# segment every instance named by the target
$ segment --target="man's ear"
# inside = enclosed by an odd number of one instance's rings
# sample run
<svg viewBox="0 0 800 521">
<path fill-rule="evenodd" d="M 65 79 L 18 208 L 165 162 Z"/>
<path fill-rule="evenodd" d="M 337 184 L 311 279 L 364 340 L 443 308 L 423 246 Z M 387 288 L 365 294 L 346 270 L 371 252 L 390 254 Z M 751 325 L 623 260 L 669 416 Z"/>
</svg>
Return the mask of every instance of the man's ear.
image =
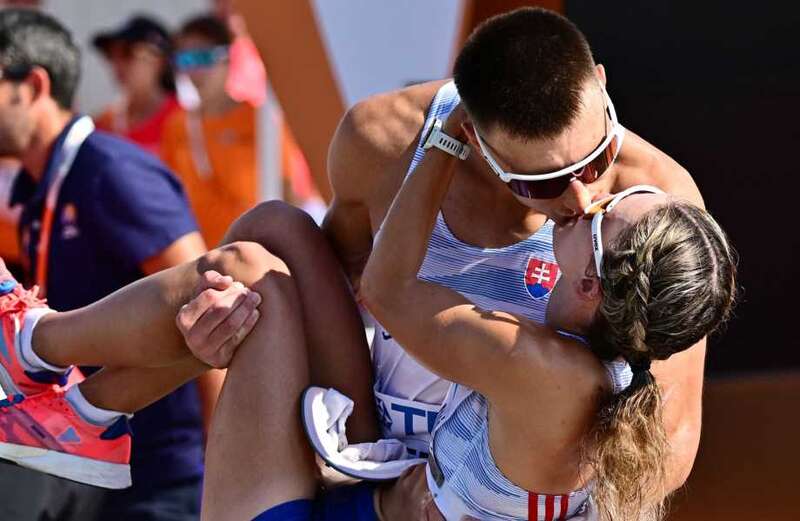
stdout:
<svg viewBox="0 0 800 521">
<path fill-rule="evenodd" d="M 601 64 L 597 64 L 595 67 L 596 75 L 605 89 L 607 81 L 606 72 L 604 66 Z"/>
<path fill-rule="evenodd" d="M 31 103 L 34 103 L 43 99 L 51 97 L 51 81 L 48 72 L 44 68 L 36 66 L 32 68 L 30 73 L 23 83 L 27 84 L 29 86 L 31 93 Z"/>
<path fill-rule="evenodd" d="M 474 126 L 471 120 L 468 120 L 462 123 L 462 127 L 469 143 L 474 147 L 478 147 L 479 146 L 476 139 L 476 131 Z"/>
</svg>

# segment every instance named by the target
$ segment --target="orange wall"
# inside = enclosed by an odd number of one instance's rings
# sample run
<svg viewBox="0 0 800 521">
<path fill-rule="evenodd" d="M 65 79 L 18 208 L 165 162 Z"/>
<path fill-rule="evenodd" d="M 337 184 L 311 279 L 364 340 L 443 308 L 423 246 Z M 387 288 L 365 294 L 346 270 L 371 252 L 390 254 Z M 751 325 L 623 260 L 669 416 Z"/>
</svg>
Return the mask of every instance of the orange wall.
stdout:
<svg viewBox="0 0 800 521">
<path fill-rule="evenodd" d="M 800 519 L 800 505 L 796 500 L 800 451 L 800 372 L 782 374 L 766 373 L 755 376 L 742 376 L 707 381 L 704 402 L 704 423 L 699 455 L 686 487 L 675 496 L 670 521 L 747 521 L 762 519 L 789 521 Z"/>
<path fill-rule="evenodd" d="M 304 153 L 316 185 L 320 193 L 327 202 L 331 199 L 331 192 L 327 177 L 326 161 L 328 145 L 345 110 L 345 106 L 338 89 L 316 22 L 310 0 L 273 1 L 255 0 L 236 0 L 235 5 L 247 21 L 249 31 L 262 56 L 270 81 L 294 136 Z"/>
</svg>

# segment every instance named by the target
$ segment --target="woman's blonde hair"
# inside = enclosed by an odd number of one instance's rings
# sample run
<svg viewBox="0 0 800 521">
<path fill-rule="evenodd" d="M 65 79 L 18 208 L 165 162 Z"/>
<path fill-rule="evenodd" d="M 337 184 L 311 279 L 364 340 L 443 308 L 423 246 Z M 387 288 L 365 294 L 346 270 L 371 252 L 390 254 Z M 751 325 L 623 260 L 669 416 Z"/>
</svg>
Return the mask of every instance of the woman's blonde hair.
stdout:
<svg viewBox="0 0 800 521">
<path fill-rule="evenodd" d="M 671 201 L 648 212 L 616 238 L 605 253 L 601 280 L 603 297 L 590 336 L 592 348 L 603 359 L 625 358 L 634 370 L 631 386 L 620 394 L 606 397 L 601 404 L 597 419 L 586 444 L 586 456 L 595 473 L 593 496 L 603 521 L 654 521 L 663 518 L 666 487 L 667 438 L 662 421 L 661 391 L 649 371 L 650 361 L 667 359 L 673 354 L 686 349 L 717 329 L 729 317 L 736 295 L 736 257 L 722 229 L 707 212 L 688 203 Z"/>
</svg>

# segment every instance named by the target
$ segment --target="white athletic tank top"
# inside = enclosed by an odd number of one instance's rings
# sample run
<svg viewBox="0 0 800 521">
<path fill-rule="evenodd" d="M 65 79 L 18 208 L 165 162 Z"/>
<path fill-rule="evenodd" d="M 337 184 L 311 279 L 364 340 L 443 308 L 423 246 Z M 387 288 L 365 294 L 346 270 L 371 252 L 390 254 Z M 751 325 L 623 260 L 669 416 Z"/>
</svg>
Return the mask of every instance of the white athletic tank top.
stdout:
<svg viewBox="0 0 800 521">
<path fill-rule="evenodd" d="M 419 272 L 419 278 L 455 290 L 482 308 L 519 314 L 539 323 L 543 323 L 549 296 L 560 274 L 552 249 L 552 222 L 548 221 L 533 235 L 522 241 L 503 248 L 480 248 L 464 243 L 453 235 L 440 211 L 430 239 L 426 256 Z M 375 393 L 378 410 L 381 418 L 384 437 L 404 439 L 413 456 L 426 457 L 433 425 L 450 386 L 449 382 L 428 371 L 407 354 L 380 324 L 376 323 L 372 352 L 376 378 Z M 431 104 L 422 133 L 423 137 L 435 118 L 445 119 L 460 101 L 454 82 L 450 82 L 440 87 Z M 409 175 L 425 154 L 419 143 L 408 171 Z"/>
<path fill-rule="evenodd" d="M 432 454 L 426 469 L 428 485 L 439 510 L 447 520 L 461 520 L 465 515 L 487 521 L 564 521 L 584 511 L 591 489 L 585 488 L 562 495 L 540 494 L 525 490 L 511 482 L 498 468 L 490 451 L 488 423 L 489 403 L 483 395 L 464 386 L 452 384 L 433 431 Z M 612 385 L 612 393 L 619 393 L 630 385 L 632 374 L 630 366 L 623 359 L 604 363 Z"/>
</svg>

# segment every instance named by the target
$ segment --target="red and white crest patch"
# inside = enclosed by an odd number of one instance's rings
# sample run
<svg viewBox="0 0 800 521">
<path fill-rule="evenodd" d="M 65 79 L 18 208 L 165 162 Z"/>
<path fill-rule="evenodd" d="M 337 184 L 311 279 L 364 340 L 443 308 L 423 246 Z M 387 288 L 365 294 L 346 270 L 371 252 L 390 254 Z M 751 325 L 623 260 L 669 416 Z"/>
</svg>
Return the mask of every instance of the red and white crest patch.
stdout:
<svg viewBox="0 0 800 521">
<path fill-rule="evenodd" d="M 535 299 L 540 299 L 546 297 L 553 289 L 560 275 L 560 269 L 556 263 L 547 261 L 531 256 L 528 261 L 525 273 L 524 281 L 529 294 Z"/>
</svg>

